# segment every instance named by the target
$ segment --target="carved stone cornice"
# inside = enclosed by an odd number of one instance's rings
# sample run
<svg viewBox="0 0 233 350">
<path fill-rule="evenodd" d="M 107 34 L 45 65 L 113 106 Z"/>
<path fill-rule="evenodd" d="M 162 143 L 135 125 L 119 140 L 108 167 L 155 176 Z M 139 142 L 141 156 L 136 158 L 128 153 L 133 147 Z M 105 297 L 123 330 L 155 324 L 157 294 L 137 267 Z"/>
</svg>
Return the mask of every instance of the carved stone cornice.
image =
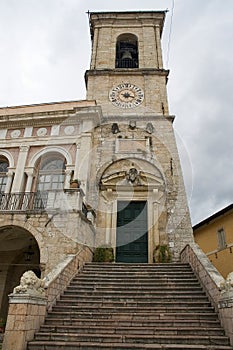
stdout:
<svg viewBox="0 0 233 350">
<path fill-rule="evenodd" d="M 20 113 L 5 115 L 1 114 L 0 110 L 0 128 L 12 128 L 33 126 L 34 127 L 49 126 L 59 124 L 67 125 L 70 124 L 78 124 L 84 120 L 94 120 L 98 124 L 102 116 L 101 107 L 93 106 L 88 107 L 75 107 L 69 110 L 63 110 L 43 112 L 25 113 L 20 114 Z"/>
</svg>

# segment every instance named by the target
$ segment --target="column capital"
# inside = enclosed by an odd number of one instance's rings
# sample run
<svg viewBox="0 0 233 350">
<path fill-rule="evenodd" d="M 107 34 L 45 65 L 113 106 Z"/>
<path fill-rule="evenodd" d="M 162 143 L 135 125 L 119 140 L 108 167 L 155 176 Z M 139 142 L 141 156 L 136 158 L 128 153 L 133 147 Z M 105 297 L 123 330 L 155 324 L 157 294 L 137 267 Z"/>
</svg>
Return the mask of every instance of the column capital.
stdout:
<svg viewBox="0 0 233 350">
<path fill-rule="evenodd" d="M 21 152 L 28 152 L 28 151 L 30 147 L 26 145 L 22 145 L 19 147 L 20 151 Z"/>
</svg>

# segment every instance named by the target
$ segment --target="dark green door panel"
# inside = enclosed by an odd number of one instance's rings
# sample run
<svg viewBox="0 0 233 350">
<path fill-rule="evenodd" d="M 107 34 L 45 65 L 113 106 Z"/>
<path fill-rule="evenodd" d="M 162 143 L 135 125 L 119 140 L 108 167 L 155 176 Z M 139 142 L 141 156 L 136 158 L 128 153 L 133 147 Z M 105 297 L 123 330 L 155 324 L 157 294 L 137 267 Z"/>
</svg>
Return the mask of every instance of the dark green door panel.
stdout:
<svg viewBox="0 0 233 350">
<path fill-rule="evenodd" d="M 129 202 L 125 201 L 119 201 L 118 204 L 117 227 L 116 248 L 116 261 L 118 262 L 139 263 L 148 262 L 148 244 L 147 221 L 147 203 L 144 201 L 133 201 Z"/>
</svg>

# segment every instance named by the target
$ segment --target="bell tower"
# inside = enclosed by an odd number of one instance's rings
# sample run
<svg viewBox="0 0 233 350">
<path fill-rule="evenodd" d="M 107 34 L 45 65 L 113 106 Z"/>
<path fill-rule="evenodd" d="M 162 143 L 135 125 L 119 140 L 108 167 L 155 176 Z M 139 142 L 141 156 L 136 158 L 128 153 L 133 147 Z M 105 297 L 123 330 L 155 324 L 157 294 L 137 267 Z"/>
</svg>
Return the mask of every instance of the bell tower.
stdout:
<svg viewBox="0 0 233 350">
<path fill-rule="evenodd" d="M 142 115 L 168 115 L 168 108 L 166 88 L 167 77 L 169 72 L 163 69 L 163 64 L 161 46 L 161 38 L 165 17 L 165 11 L 139 12 L 93 13 L 90 14 L 90 27 L 92 43 L 92 52 L 90 70 L 86 71 L 87 94 L 87 99 L 95 99 L 102 107 L 104 115 L 126 115 L 138 113 Z"/>
<path fill-rule="evenodd" d="M 170 250 L 174 260 L 179 260 L 180 253 L 186 244 L 193 241 L 192 229 L 178 153 L 173 128 L 174 116 L 169 115 L 166 84 L 169 71 L 163 68 L 161 45 L 161 38 L 165 19 L 166 11 L 138 11 L 136 12 L 98 12 L 89 14 L 92 49 L 90 69 L 86 73 L 87 100 L 95 100 L 101 113 L 99 124 L 93 131 L 93 141 L 87 200 L 97 210 L 96 246 L 106 245 L 113 247 L 116 261 L 123 262 L 153 262 L 159 247 L 165 247 Z"/>
</svg>

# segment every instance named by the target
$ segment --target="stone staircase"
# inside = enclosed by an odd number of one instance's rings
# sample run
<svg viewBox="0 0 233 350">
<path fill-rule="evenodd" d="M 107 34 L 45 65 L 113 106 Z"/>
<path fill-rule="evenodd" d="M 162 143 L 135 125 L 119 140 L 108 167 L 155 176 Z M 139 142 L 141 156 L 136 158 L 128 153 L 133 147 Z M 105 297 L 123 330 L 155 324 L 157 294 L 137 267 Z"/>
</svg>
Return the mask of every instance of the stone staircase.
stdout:
<svg viewBox="0 0 233 350">
<path fill-rule="evenodd" d="M 174 349 L 178 350 L 191 349 L 195 350 L 202 349 L 222 350 L 233 349 L 221 326 L 218 317 L 189 265 L 180 263 L 168 264 L 98 264 L 90 263 L 85 265 L 83 271 L 76 276 L 47 317 L 44 324 L 36 335 L 34 340 L 28 343 L 28 350 L 62 349 L 66 350 L 83 349 L 134 349 L 138 350 L 145 349 Z"/>
</svg>

